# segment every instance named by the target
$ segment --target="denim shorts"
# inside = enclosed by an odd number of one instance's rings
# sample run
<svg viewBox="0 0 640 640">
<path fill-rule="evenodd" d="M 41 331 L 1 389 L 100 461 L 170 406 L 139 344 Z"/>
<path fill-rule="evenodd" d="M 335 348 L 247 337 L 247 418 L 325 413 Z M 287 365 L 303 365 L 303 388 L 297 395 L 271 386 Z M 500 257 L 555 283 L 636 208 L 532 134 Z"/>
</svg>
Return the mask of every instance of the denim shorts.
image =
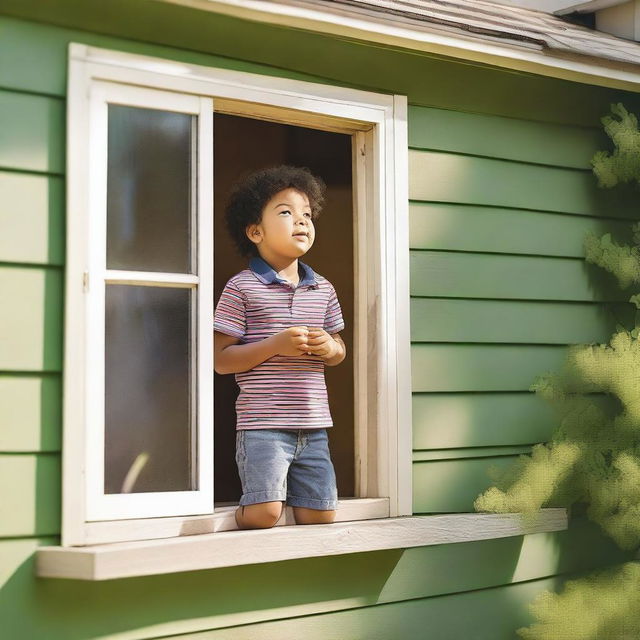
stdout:
<svg viewBox="0 0 640 640">
<path fill-rule="evenodd" d="M 309 429 L 269 429 L 241 429 L 236 432 L 236 459 L 243 492 L 239 504 L 244 505 L 273 501 L 285 501 L 288 505 L 321 510 L 332 510 L 338 508 L 336 478 L 328 446 L 327 428 Z"/>
</svg>

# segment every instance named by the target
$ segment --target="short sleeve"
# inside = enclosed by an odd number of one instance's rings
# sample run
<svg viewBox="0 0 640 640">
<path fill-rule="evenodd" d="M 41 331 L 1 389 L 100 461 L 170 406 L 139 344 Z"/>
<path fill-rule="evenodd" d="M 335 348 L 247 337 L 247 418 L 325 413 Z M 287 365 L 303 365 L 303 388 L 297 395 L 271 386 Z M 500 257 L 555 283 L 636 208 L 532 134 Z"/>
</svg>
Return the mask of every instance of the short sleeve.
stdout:
<svg viewBox="0 0 640 640">
<path fill-rule="evenodd" d="M 344 329 L 345 325 L 342 314 L 341 308 L 333 285 L 330 285 L 330 293 L 325 316 L 324 329 L 327 333 L 332 334 L 336 333 Z"/>
<path fill-rule="evenodd" d="M 235 283 L 229 280 L 226 284 L 220 296 L 214 312 L 214 330 L 229 335 L 240 338 L 244 336 L 246 332 L 246 309 L 244 296 Z"/>
</svg>

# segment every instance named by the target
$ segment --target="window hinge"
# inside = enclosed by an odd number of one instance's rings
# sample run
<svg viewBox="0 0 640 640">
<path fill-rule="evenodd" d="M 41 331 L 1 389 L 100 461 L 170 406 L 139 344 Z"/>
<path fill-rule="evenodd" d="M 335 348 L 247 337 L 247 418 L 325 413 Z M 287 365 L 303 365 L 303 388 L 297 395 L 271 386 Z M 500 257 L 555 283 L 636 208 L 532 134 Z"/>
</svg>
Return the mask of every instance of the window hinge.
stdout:
<svg viewBox="0 0 640 640">
<path fill-rule="evenodd" d="M 88 292 L 89 288 L 89 272 L 84 270 L 83 275 L 83 291 L 84 293 Z"/>
</svg>

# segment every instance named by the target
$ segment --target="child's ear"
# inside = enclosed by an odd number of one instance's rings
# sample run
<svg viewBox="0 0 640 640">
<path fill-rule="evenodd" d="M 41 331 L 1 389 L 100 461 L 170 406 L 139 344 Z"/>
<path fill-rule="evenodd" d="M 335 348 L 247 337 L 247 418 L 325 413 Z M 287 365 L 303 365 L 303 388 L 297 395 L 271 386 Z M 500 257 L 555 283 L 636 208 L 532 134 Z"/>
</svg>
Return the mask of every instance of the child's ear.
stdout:
<svg viewBox="0 0 640 640">
<path fill-rule="evenodd" d="M 261 234 L 257 224 L 253 224 L 246 226 L 245 231 L 247 236 L 254 244 L 259 244 L 261 240 Z"/>
</svg>

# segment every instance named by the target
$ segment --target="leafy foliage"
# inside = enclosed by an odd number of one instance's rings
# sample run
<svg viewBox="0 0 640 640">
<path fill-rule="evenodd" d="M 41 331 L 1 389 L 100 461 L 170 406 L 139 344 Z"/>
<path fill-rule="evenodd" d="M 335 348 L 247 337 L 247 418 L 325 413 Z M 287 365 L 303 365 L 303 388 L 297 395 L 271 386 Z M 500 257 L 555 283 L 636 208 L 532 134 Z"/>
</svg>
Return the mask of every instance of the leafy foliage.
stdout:
<svg viewBox="0 0 640 640">
<path fill-rule="evenodd" d="M 533 446 L 531 455 L 522 455 L 503 472 L 492 471 L 495 484 L 476 499 L 474 506 L 478 512 L 520 512 L 530 517 L 544 506 L 563 506 L 569 509 L 579 503 L 587 506 L 587 517 L 598 524 L 623 550 L 636 550 L 640 542 L 640 325 L 629 329 L 619 325 L 607 344 L 570 345 L 560 372 L 548 372 L 536 378 L 530 388 L 553 407 L 558 422 L 549 442 Z M 517 632 L 526 640 L 614 640 L 640 637 L 640 563 L 632 562 L 566 584 L 562 594 L 542 593 L 531 606 L 538 623 Z M 615 147 L 613 153 L 599 151 L 591 160 L 600 186 L 610 188 L 624 182 L 640 183 L 640 133 L 636 116 L 630 113 L 621 104 L 611 105 L 612 114 L 601 119 Z M 619 246 L 608 233 L 599 238 L 591 232 L 584 238 L 585 259 L 614 275 L 622 291 L 640 282 L 640 222 L 632 225 L 634 246 Z M 640 310 L 640 293 L 635 293 L 629 300 Z"/>
</svg>

